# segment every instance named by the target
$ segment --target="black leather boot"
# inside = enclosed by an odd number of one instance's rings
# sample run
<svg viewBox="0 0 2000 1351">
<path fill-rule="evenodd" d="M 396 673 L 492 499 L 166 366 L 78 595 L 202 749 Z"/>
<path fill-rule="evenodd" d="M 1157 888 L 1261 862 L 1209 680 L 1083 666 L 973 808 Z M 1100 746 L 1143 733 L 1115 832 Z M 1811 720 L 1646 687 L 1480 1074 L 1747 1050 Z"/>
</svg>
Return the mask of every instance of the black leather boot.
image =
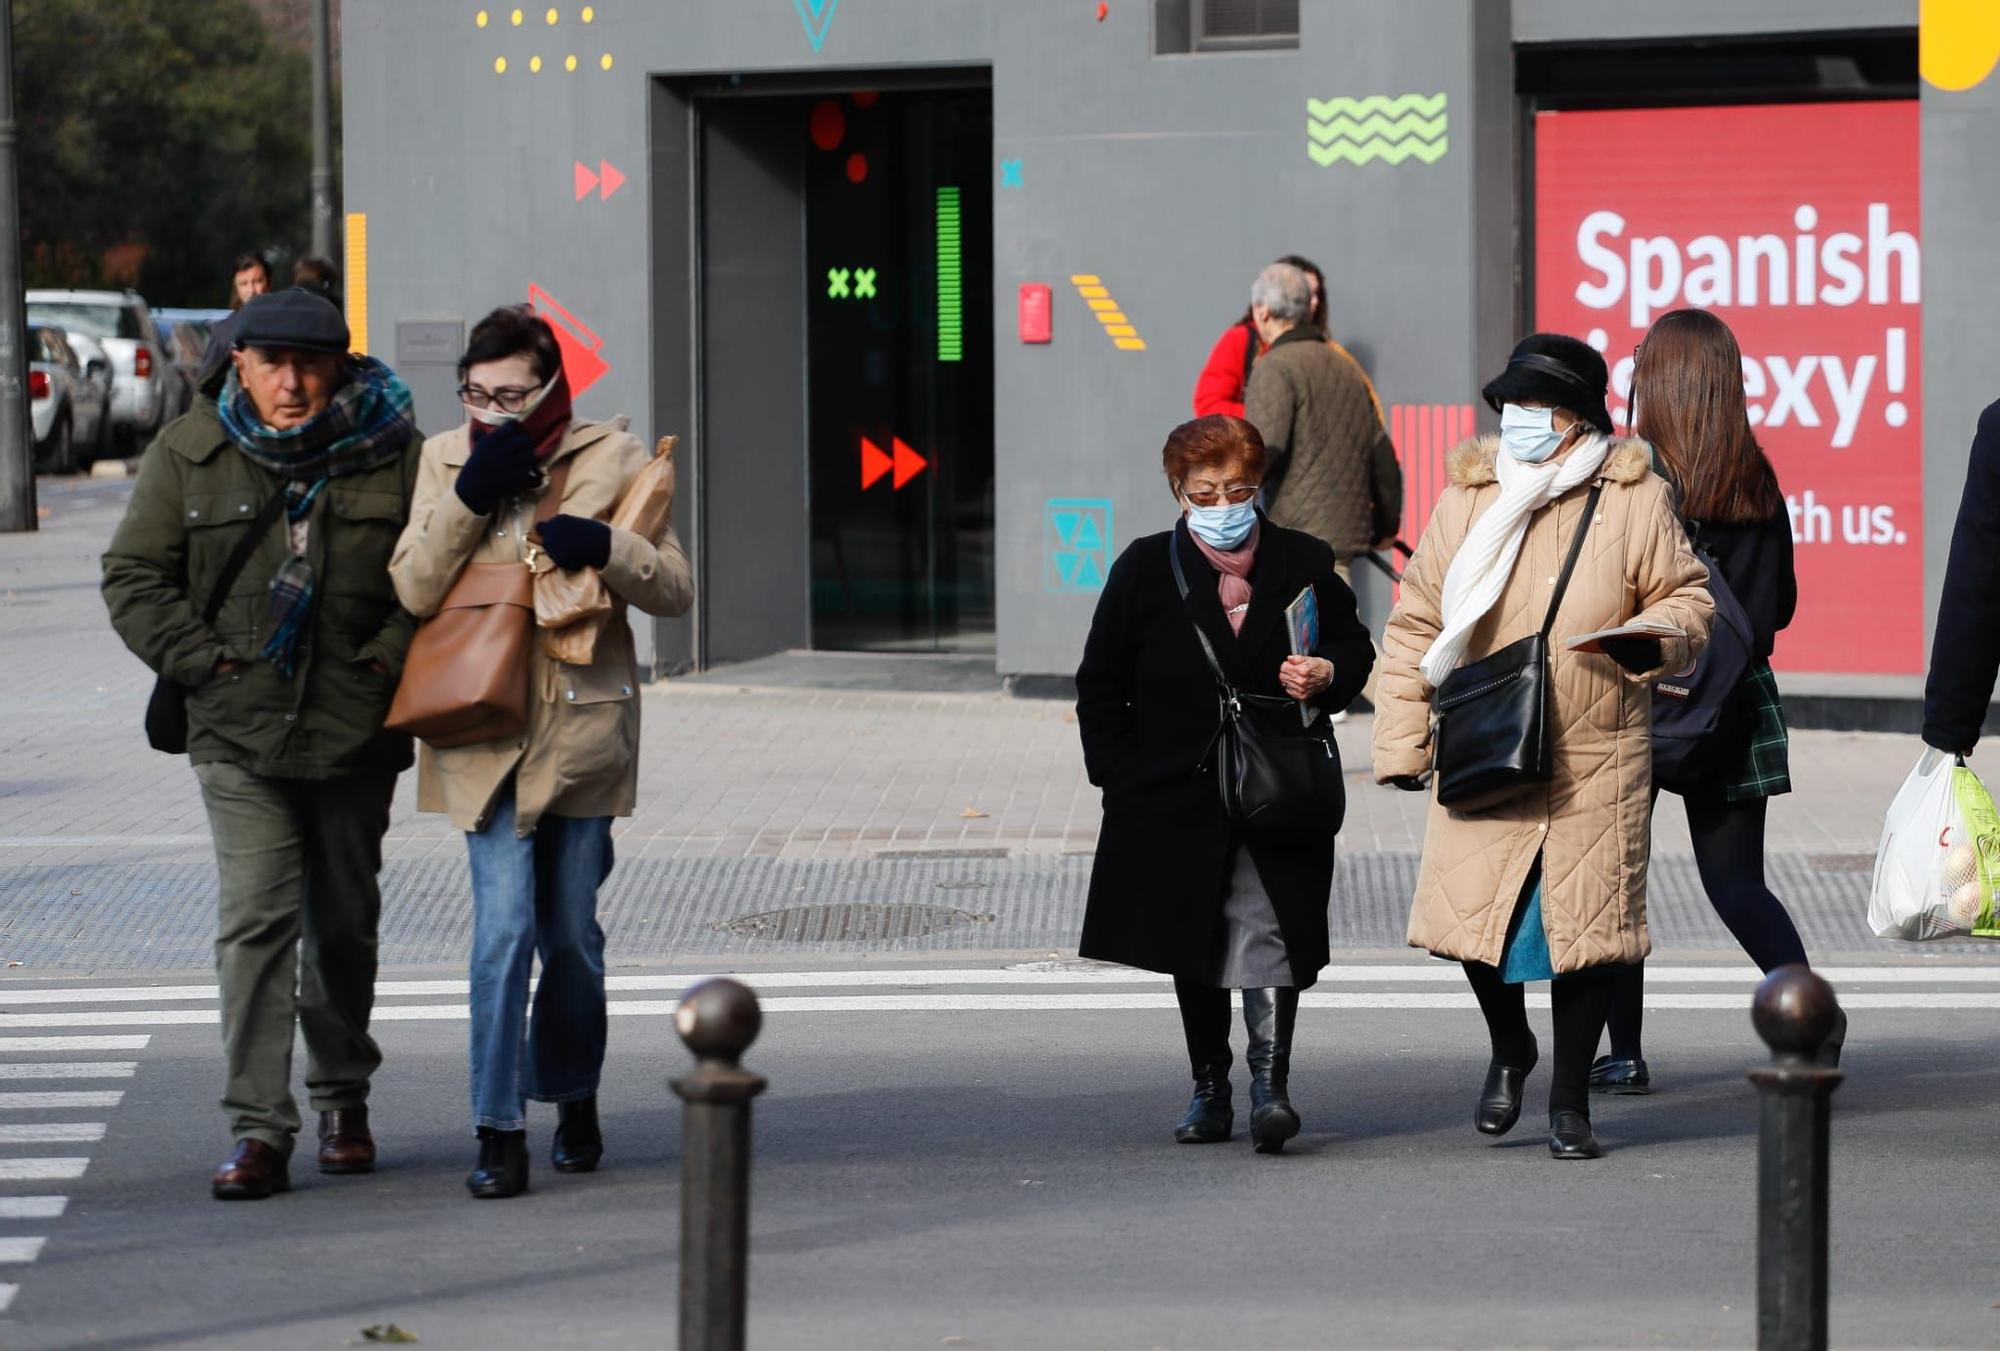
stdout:
<svg viewBox="0 0 2000 1351">
<path fill-rule="evenodd" d="M 1230 1139 L 1234 1121 L 1230 1077 L 1232 1059 L 1229 1041 L 1231 1013 L 1228 991 L 1176 979 L 1176 992 L 1195 1088 L 1187 1113 L 1175 1127 L 1174 1136 L 1179 1143 L 1215 1143 Z"/>
<path fill-rule="evenodd" d="M 1247 1037 L 1246 1061 L 1252 1073 L 1250 1131 L 1257 1153 L 1281 1153 L 1285 1142 L 1300 1133 L 1301 1121 L 1288 1099 L 1289 1062 L 1299 996 L 1295 988 L 1243 989 L 1242 994 Z"/>
<path fill-rule="evenodd" d="M 558 1103 L 558 1125 L 552 1142 L 551 1161 L 554 1170 L 561 1173 L 586 1173 L 595 1170 L 602 1158 L 603 1144 L 598 1118 L 596 1096 Z"/>
<path fill-rule="evenodd" d="M 478 1164 L 465 1180 L 468 1190 L 475 1199 L 497 1199 L 515 1196 L 525 1191 L 528 1185 L 528 1154 L 525 1131 L 501 1131 L 481 1126 L 477 1132 L 480 1143 Z"/>
</svg>

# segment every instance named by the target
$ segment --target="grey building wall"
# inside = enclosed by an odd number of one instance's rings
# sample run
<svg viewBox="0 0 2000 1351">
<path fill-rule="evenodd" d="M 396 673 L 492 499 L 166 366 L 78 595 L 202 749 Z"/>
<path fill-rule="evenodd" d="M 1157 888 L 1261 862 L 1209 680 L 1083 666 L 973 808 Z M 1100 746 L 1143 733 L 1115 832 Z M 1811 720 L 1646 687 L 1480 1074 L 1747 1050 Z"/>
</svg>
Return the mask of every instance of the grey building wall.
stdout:
<svg viewBox="0 0 2000 1351">
<path fill-rule="evenodd" d="M 1020 184 L 995 194 L 998 667 L 1011 673 L 1072 670 L 1095 597 L 1048 590 L 1042 515 L 1050 499 L 1086 497 L 1110 502 L 1115 549 L 1173 520 L 1156 457 L 1165 432 L 1187 415 L 1194 375 L 1264 261 L 1297 250 L 1327 270 L 1333 326 L 1372 369 L 1386 403 L 1469 405 L 1516 332 L 1521 244 L 1511 43 L 1914 25 L 1912 0 L 1694 0 L 1669 7 L 1630 0 L 1305 0 L 1297 51 L 1155 56 L 1150 2 L 1111 0 L 1104 20 L 1072 0 L 678 0 L 670 5 L 604 0 L 586 25 L 574 0 L 542 0 L 513 25 L 513 4 L 455 4 L 348 0 L 345 28 L 346 209 L 369 216 L 370 335 L 375 351 L 391 355 L 398 323 L 469 321 L 537 285 L 593 330 L 610 371 L 578 401 L 585 414 L 632 413 L 641 435 L 684 435 L 682 531 L 699 541 L 702 468 L 733 448 L 692 436 L 703 355 L 692 313 L 692 164 L 687 107 L 669 82 L 701 75 L 812 73 L 861 88 L 874 70 L 939 66 L 991 68 L 996 163 L 1020 160 Z M 1941 549 L 1978 387 L 1996 370 L 1991 324 L 1972 332 L 1979 291 L 1936 284 L 1959 266 L 1990 280 L 1994 263 L 1975 236 L 2000 203 L 2000 168 L 1976 162 L 1978 118 L 1995 119 L 1992 82 L 1947 104 L 1926 90 L 1927 447 L 1932 456 L 1931 540 Z M 1435 162 L 1316 163 L 1308 154 L 1308 99 L 1443 94 L 1449 149 Z M 1121 351 L 1100 331 L 1069 278 L 1097 274 L 1146 341 L 1145 351 Z M 1030 347 L 1014 339 L 1014 292 L 1025 281 L 1054 291 L 1054 342 Z M 629 180 L 615 195 L 575 197 L 575 166 L 611 164 Z M 663 627 L 663 663 L 692 651 L 686 627 Z M 424 408 L 425 426 L 449 426 L 457 410 Z"/>
</svg>

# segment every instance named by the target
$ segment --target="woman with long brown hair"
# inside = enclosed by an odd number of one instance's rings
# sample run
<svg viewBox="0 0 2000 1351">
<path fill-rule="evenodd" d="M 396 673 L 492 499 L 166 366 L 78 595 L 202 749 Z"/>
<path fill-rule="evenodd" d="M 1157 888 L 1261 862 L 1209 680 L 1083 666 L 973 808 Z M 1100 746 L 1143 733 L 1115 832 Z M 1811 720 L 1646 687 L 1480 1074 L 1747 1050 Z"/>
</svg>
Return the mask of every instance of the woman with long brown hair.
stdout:
<svg viewBox="0 0 2000 1351">
<path fill-rule="evenodd" d="M 1750 623 L 1753 661 L 1712 735 L 1708 770 L 1687 782 L 1654 784 L 1682 796 L 1697 865 L 1709 902 L 1744 950 L 1765 971 L 1807 959 L 1797 928 L 1764 879 L 1764 853 L 1767 801 L 1790 790 L 1784 713 L 1770 665 L 1777 635 L 1794 617 L 1798 599 L 1790 515 L 1773 467 L 1758 444 L 1747 416 L 1739 345 L 1724 321 L 1701 309 L 1677 309 L 1658 318 L 1636 353 L 1630 405 L 1636 412 L 1635 434 L 1652 445 L 1658 470 L 1675 486 L 1689 535 L 1741 604 Z M 1616 972 L 1609 1023 L 1611 1053 L 1595 1063 L 1590 1081 L 1594 1090 L 1634 1095 L 1651 1091 L 1650 1072 L 1642 1051 L 1644 968 L 1639 962 Z M 1845 1016 L 1826 1054 L 1837 1058 Z"/>
</svg>

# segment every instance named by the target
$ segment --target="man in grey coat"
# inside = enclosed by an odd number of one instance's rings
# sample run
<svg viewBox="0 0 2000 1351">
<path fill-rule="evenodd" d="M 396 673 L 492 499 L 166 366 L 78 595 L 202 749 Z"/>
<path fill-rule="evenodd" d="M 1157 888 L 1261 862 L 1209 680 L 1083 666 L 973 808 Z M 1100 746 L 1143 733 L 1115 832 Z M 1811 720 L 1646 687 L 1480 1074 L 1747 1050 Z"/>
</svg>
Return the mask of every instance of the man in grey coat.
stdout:
<svg viewBox="0 0 2000 1351">
<path fill-rule="evenodd" d="M 1247 387 L 1245 417 L 1256 426 L 1267 448 L 1267 512 L 1275 523 L 1316 535 L 1333 547 L 1342 579 L 1351 581 L 1351 561 L 1365 553 L 1390 547 L 1397 532 L 1402 506 L 1402 475 L 1364 373 L 1307 320 L 1311 303 L 1310 282 L 1302 270 L 1286 264 L 1272 264 L 1259 275 L 1252 289 L 1252 316 L 1268 349 L 1256 362 Z"/>
</svg>

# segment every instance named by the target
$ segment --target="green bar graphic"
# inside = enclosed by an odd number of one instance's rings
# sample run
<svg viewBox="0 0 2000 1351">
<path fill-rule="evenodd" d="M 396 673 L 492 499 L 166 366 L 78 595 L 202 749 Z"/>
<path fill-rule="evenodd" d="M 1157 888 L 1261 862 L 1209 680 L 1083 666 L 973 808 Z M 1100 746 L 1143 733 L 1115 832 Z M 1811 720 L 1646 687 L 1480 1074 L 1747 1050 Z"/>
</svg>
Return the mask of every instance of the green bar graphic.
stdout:
<svg viewBox="0 0 2000 1351">
<path fill-rule="evenodd" d="M 960 191 L 959 187 L 939 187 L 936 193 L 937 359 L 942 362 L 959 362 L 963 354 L 962 304 L 962 255 Z"/>
</svg>

